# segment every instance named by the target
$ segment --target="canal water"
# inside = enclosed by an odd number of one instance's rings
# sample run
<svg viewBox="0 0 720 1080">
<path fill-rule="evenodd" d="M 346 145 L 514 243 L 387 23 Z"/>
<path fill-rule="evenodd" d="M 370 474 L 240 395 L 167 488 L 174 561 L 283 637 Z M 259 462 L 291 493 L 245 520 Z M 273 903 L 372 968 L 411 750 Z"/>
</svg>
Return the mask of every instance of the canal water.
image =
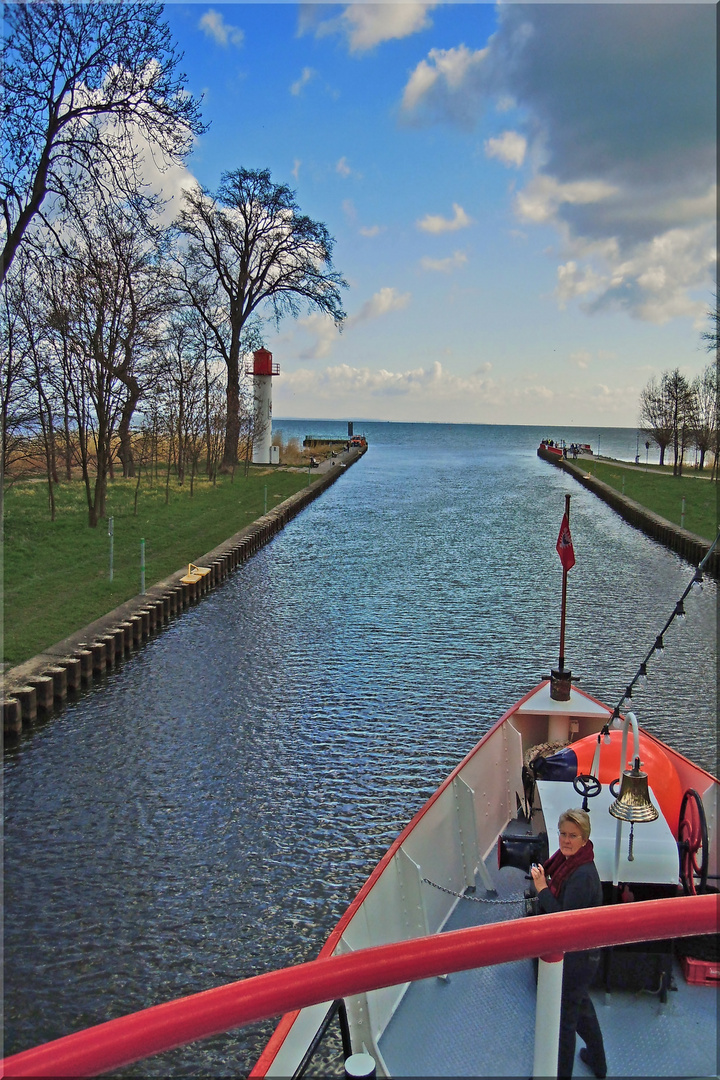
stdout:
<svg viewBox="0 0 720 1080">
<path fill-rule="evenodd" d="M 566 492 L 572 493 L 571 524 L 577 562 L 570 574 L 566 657 L 582 688 L 614 705 L 691 577 L 691 566 L 626 524 L 589 492 L 535 455 L 540 428 L 446 425 L 355 424 L 370 440 L 366 456 L 216 591 L 161 632 L 147 647 L 45 724 L 36 726 L 5 752 L 5 1051 L 10 1053 L 155 1003 L 314 957 L 341 913 L 402 826 L 499 715 L 557 663 L 561 567 L 555 548 Z M 687 625 L 667 632 L 666 651 L 649 665 L 650 685 L 632 699 L 639 721 L 714 773 L 716 749 L 716 585 L 711 581 L 687 600 Z M 272 1028 L 268 1022 L 125 1068 L 124 1076 L 246 1076 Z M 600 430 L 601 452 L 634 458 L 636 432 Z M 346 431 L 344 424 L 276 422 L 286 436 Z M 595 444 L 599 432 L 575 430 L 552 434 Z"/>
</svg>

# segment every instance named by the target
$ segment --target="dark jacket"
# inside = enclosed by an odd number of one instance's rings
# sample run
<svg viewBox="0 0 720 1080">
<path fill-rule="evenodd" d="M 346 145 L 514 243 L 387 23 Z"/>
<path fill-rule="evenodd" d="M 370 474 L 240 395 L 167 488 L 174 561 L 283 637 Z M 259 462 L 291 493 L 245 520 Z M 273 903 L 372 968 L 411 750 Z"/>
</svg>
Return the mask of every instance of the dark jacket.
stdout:
<svg viewBox="0 0 720 1080">
<path fill-rule="evenodd" d="M 559 897 L 555 897 L 549 888 L 543 889 L 538 895 L 538 905 L 541 913 L 548 913 L 599 906 L 603 903 L 602 885 L 594 861 L 579 866 L 565 881 L 560 890 Z M 568 959 L 575 956 L 578 962 L 595 961 L 601 956 L 598 950 L 566 954 L 566 969 L 569 970 Z"/>
<path fill-rule="evenodd" d="M 566 879 L 561 888 L 557 899 L 549 888 L 543 889 L 538 895 L 538 904 L 542 913 L 549 913 L 598 906 L 602 905 L 603 897 L 601 882 L 594 862 L 589 862 L 581 865 Z"/>
</svg>

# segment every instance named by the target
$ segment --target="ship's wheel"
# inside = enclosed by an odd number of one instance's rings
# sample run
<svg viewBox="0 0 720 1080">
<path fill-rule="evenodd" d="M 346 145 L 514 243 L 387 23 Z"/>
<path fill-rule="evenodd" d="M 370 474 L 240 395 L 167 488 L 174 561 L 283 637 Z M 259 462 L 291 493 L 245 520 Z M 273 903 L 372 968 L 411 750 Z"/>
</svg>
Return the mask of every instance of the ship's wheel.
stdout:
<svg viewBox="0 0 720 1080">
<path fill-rule="evenodd" d="M 601 785 L 597 777 L 591 774 L 580 774 L 573 779 L 573 787 L 576 792 L 583 796 L 582 810 L 588 812 L 588 799 L 597 796 L 601 790 Z"/>
<path fill-rule="evenodd" d="M 706 817 L 700 795 L 693 789 L 686 789 L 680 806 L 678 833 L 678 845 L 680 861 L 680 877 L 685 895 L 694 895 L 706 892 L 707 888 L 709 845 Z"/>
</svg>

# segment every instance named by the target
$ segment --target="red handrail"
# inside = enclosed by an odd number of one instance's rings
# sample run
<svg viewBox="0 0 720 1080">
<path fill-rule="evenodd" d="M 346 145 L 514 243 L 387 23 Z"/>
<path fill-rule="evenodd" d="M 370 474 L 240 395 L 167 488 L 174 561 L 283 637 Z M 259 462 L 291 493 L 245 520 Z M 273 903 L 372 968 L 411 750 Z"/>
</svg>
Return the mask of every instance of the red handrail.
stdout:
<svg viewBox="0 0 720 1080">
<path fill-rule="evenodd" d="M 92 1076 L 227 1030 L 321 1002 L 438 975 L 540 956 L 560 950 L 573 951 L 646 940 L 710 933 L 717 930 L 720 894 L 707 894 L 537 916 L 420 938 L 313 961 L 229 984 L 160 1005 L 86 1029 L 6 1058 L 2 1063 L 4 1076 Z"/>
</svg>

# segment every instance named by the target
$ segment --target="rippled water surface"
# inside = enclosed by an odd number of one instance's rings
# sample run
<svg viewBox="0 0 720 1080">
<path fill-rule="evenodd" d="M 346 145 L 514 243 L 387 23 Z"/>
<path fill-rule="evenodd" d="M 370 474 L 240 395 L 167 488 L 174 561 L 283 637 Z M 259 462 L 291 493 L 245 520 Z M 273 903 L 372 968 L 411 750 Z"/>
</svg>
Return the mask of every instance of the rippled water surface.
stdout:
<svg viewBox="0 0 720 1080">
<path fill-rule="evenodd" d="M 313 957 L 358 888 L 398 831 L 487 728 L 557 662 L 561 569 L 555 546 L 566 491 L 572 493 L 571 524 L 578 564 L 570 574 L 566 658 L 584 689 L 615 704 L 691 576 L 690 566 L 627 525 L 594 496 L 535 455 L 540 429 L 433 425 L 360 424 L 370 439 L 367 455 L 219 589 L 173 623 L 119 669 L 49 722 L 32 730 L 5 753 L 5 1017 L 7 1054 L 155 1003 Z M 640 723 L 715 772 L 715 583 L 687 599 L 687 628 L 668 632 L 666 652 L 650 665 L 650 686 L 632 700 Z M 123 1075 L 246 1075 L 273 1026 L 267 1023 L 125 1068 Z M 601 451 L 634 457 L 635 432 L 604 432 Z M 319 431 L 329 425 L 285 423 L 285 435 Z M 595 443 L 598 433 L 573 430 L 567 437 Z"/>
</svg>

